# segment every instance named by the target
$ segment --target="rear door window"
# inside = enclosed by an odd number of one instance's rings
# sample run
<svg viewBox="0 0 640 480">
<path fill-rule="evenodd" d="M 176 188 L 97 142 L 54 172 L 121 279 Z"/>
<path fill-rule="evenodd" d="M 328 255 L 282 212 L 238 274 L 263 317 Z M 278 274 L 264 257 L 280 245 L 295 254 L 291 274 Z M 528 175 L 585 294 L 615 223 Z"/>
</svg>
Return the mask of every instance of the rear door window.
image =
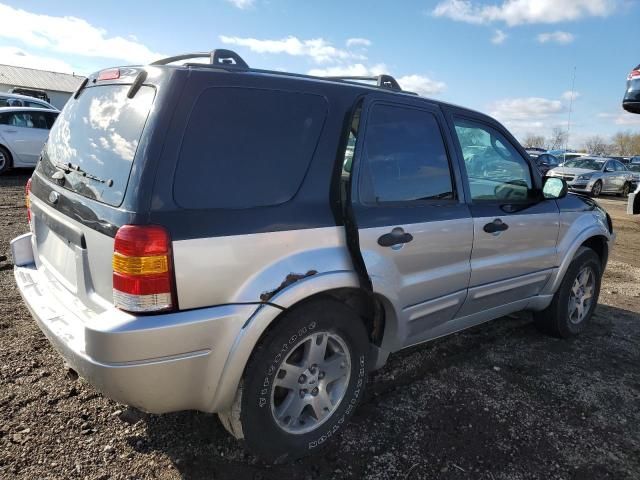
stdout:
<svg viewBox="0 0 640 480">
<path fill-rule="evenodd" d="M 105 85 L 83 89 L 77 100 L 70 100 L 53 125 L 38 170 L 48 178 L 62 168 L 72 167 L 65 175 L 64 188 L 113 206 L 119 206 L 123 199 L 140 138 L 154 99 L 155 91 L 153 87 L 143 86 L 132 99 L 126 97 L 131 85 Z"/>
<path fill-rule="evenodd" d="M 226 209 L 239 209 L 282 204 L 291 199 L 300 187 L 313 155 L 327 114 L 327 103 L 323 97 L 304 93 L 232 87 L 215 87 L 205 90 L 199 97 L 187 124 L 174 179 L 174 197 L 177 204 L 184 208 L 195 209 L 221 208 Z"/>
<path fill-rule="evenodd" d="M 393 202 L 438 201 L 455 199 L 449 162 L 441 132 L 435 115 L 429 112 L 412 108 L 377 103 L 370 111 L 363 151 L 363 170 L 360 180 L 360 195 L 363 201 L 376 204 Z"/>
</svg>

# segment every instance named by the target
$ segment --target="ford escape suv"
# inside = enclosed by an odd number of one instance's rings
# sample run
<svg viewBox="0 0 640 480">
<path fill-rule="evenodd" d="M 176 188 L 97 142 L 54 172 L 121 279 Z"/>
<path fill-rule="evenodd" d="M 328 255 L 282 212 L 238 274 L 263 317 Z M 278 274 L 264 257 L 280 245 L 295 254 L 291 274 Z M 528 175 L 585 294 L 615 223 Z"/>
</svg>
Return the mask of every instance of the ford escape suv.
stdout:
<svg viewBox="0 0 640 480">
<path fill-rule="evenodd" d="M 112 399 L 155 413 L 192 409 L 218 413 L 226 428 L 266 461 L 283 461 L 317 451 L 340 431 L 362 398 L 368 371 L 383 366 L 390 353 L 521 310 L 531 310 L 540 328 L 561 338 L 575 335 L 585 327 L 597 303 L 601 277 L 614 238 L 610 218 L 592 199 L 569 194 L 563 178 L 543 179 L 525 151 L 499 123 L 484 114 L 403 92 L 392 76 L 377 77 L 374 84 L 362 84 L 362 78 L 323 78 L 252 69 L 233 51 L 216 50 L 206 63 L 171 64 L 198 56 L 182 55 L 142 66 L 107 69 L 90 76 L 68 102 L 54 126 L 27 189 L 30 232 L 12 240 L 16 284 L 40 328 L 72 368 Z"/>
</svg>

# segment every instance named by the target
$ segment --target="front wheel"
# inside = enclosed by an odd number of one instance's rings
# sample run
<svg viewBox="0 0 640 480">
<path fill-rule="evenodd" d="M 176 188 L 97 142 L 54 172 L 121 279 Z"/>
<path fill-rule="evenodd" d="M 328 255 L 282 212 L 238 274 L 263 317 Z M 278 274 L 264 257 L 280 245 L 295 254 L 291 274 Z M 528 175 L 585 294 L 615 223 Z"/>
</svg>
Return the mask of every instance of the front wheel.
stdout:
<svg viewBox="0 0 640 480">
<path fill-rule="evenodd" d="M 332 439 L 347 422 L 364 394 L 367 368 L 368 336 L 361 319 L 347 306 L 331 298 L 312 301 L 285 314 L 257 346 L 246 368 L 241 388 L 230 411 L 219 414 L 223 425 L 236 437 L 243 438 L 249 450 L 267 462 L 278 463 L 298 458 L 318 451 Z"/>
<path fill-rule="evenodd" d="M 624 198 L 627 198 L 629 195 L 631 188 L 631 186 L 628 182 L 624 184 L 621 194 Z"/>
<path fill-rule="evenodd" d="M 591 195 L 593 197 L 599 197 L 602 191 L 602 183 L 599 179 L 598 181 L 596 181 L 592 188 Z"/>
<path fill-rule="evenodd" d="M 548 308 L 534 314 L 536 325 L 543 331 L 557 337 L 566 338 L 577 335 L 583 330 L 590 319 L 596 307 L 600 290 L 602 271 L 602 267 L 599 256 L 591 249 L 586 247 L 580 247 L 569 267 L 559 288 L 553 298 L 552 302 Z"/>
</svg>

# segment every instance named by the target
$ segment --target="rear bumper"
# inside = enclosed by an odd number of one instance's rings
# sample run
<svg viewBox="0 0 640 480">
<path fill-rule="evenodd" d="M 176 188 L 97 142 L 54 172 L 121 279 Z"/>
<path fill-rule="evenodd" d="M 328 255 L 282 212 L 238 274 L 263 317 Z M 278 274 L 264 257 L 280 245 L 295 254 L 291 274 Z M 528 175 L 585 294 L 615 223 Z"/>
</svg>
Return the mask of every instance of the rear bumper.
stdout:
<svg viewBox="0 0 640 480">
<path fill-rule="evenodd" d="M 212 411 L 217 408 L 213 403 L 229 353 L 243 325 L 256 309 L 256 305 L 231 305 L 157 315 L 137 316 L 112 308 L 99 312 L 88 309 L 79 299 L 66 289 L 49 273 L 31 264 L 15 267 L 14 274 L 18 288 L 29 310 L 45 335 L 69 365 L 91 384 L 113 400 L 155 413 L 161 413 L 189 409 Z M 17 254 L 30 240 L 30 234 L 17 238 L 12 248 Z"/>
</svg>

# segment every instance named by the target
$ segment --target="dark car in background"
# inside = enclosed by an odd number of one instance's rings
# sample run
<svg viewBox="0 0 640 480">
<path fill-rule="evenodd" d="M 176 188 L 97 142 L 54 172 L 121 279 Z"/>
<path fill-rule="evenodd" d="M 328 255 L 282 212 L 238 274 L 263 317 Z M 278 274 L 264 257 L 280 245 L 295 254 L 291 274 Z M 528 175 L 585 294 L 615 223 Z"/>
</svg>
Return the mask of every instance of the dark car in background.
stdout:
<svg viewBox="0 0 640 480">
<path fill-rule="evenodd" d="M 623 108 L 632 113 L 640 113 L 640 65 L 637 65 L 630 73 L 627 78 L 627 85 L 623 102 Z"/>
</svg>

